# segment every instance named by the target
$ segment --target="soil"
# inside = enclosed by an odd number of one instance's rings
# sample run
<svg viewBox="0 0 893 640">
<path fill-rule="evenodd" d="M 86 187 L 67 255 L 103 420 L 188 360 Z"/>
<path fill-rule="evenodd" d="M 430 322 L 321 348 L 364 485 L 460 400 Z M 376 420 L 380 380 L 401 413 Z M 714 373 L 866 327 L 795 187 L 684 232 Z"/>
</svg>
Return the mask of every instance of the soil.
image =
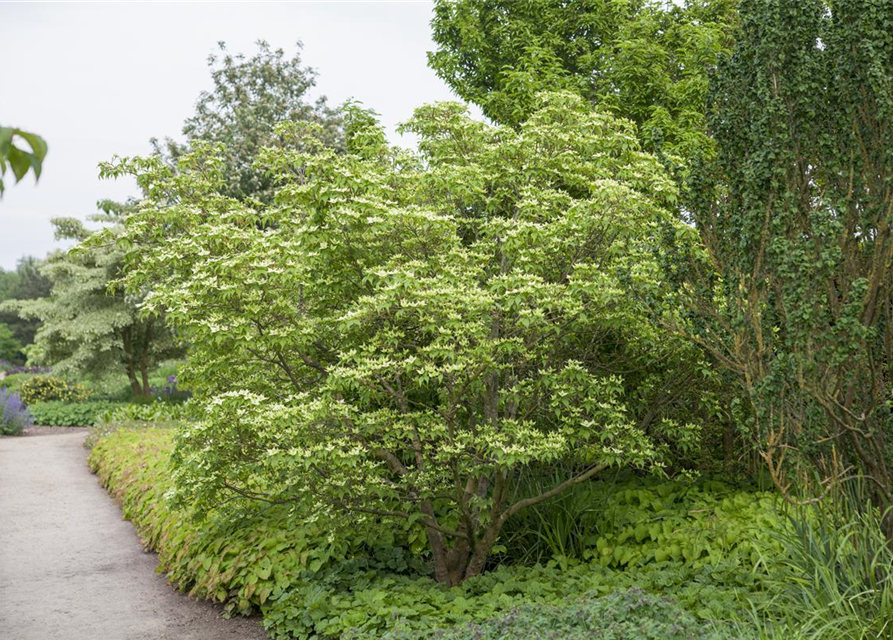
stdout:
<svg viewBox="0 0 893 640">
<path fill-rule="evenodd" d="M 10 640 L 256 640 L 267 638 L 257 618 L 222 619 L 220 607 L 176 592 L 156 570 L 157 556 L 144 551 L 132 525 L 122 519 L 119 507 L 102 488 L 86 466 L 85 429 L 39 427 L 29 429 L 28 435 L 41 437 L 0 437 L 0 637 Z"/>
</svg>

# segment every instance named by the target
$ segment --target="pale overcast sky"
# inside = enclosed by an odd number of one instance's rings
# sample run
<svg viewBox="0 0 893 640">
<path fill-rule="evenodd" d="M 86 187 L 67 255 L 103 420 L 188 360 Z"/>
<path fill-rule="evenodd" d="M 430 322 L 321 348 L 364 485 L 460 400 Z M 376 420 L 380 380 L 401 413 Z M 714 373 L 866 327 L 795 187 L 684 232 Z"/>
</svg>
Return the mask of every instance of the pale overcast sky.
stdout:
<svg viewBox="0 0 893 640">
<path fill-rule="evenodd" d="M 96 200 L 137 195 L 133 182 L 98 180 L 97 164 L 114 155 L 148 154 L 150 137 L 179 137 L 183 120 L 192 114 L 198 94 L 211 86 L 206 60 L 222 39 L 231 53 L 252 53 L 259 38 L 292 54 L 297 40 L 304 42 L 303 60 L 320 73 L 313 97 L 325 94 L 333 105 L 352 97 L 377 110 L 395 142 L 401 142 L 393 131 L 395 125 L 409 117 L 415 107 L 434 100 L 455 99 L 446 85 L 426 66 L 426 52 L 433 49 L 430 33 L 431 4 L 426 2 L 344 2 L 324 1 L 286 4 L 187 4 L 165 3 L 66 4 L 0 3 L 0 124 L 40 133 L 50 145 L 43 174 L 37 186 L 30 175 L 14 187 L 7 176 L 7 190 L 0 203 L 0 267 L 11 269 L 22 254 L 42 257 L 56 246 L 48 219 L 58 216 L 84 217 L 95 211 Z"/>
</svg>

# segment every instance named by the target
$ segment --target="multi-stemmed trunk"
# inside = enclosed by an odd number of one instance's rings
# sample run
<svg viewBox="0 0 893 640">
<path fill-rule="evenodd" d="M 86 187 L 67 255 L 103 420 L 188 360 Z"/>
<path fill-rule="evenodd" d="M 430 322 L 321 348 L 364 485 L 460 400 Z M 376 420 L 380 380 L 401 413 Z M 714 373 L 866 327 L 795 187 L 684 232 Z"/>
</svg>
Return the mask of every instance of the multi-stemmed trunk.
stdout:
<svg viewBox="0 0 893 640">
<path fill-rule="evenodd" d="M 121 332 L 123 351 L 123 362 L 135 397 L 149 397 L 151 393 L 149 381 L 149 353 L 152 341 L 152 322 L 148 321 L 142 328 L 139 324 L 130 325 L 123 328 Z"/>
</svg>

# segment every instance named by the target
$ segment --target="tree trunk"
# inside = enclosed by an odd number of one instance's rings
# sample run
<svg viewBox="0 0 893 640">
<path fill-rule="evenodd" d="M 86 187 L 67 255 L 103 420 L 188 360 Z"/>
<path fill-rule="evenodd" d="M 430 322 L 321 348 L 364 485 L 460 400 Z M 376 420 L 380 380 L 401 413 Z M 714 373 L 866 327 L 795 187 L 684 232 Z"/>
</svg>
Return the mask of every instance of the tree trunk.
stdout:
<svg viewBox="0 0 893 640">
<path fill-rule="evenodd" d="M 146 324 L 141 350 L 140 367 L 144 397 L 150 397 L 150 389 L 148 372 L 149 364 L 149 355 L 152 341 L 153 323 L 150 319 Z"/>
<path fill-rule="evenodd" d="M 142 391 L 138 380 L 137 379 L 134 364 L 133 354 L 132 333 L 131 327 L 127 327 L 122 330 L 122 339 L 124 354 L 124 362 L 128 378 L 133 392 L 136 397 L 142 397 Z"/>
<path fill-rule="evenodd" d="M 497 518 L 497 521 L 490 525 L 482 538 L 476 543 L 474 552 L 464 572 L 463 579 L 471 578 L 480 574 L 484 567 L 486 561 L 502 527 L 502 520 Z"/>
<path fill-rule="evenodd" d="M 723 426 L 723 443 L 724 463 L 727 468 L 731 467 L 734 459 L 734 433 L 735 427 L 731 424 L 727 424 Z"/>
<path fill-rule="evenodd" d="M 427 532 L 435 570 L 435 579 L 440 583 L 451 587 L 460 585 L 464 578 L 469 558 L 469 545 L 467 540 L 458 538 L 452 547 L 448 547 L 441 532 L 429 526 Z"/>
</svg>

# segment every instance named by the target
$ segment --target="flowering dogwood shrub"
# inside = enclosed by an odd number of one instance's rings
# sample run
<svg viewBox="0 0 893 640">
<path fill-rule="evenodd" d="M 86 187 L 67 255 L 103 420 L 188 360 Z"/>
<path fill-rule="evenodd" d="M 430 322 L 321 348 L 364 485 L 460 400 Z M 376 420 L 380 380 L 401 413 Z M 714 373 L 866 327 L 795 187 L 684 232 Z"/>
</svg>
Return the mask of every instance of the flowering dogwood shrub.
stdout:
<svg viewBox="0 0 893 640">
<path fill-rule="evenodd" d="M 505 522 L 515 514 L 615 466 L 661 470 L 671 446 L 684 449 L 695 440 L 697 429 L 680 418 L 693 400 L 676 386 L 699 370 L 697 355 L 672 336 L 656 329 L 644 312 L 663 296 L 661 241 L 668 234 L 685 239 L 693 233 L 668 212 L 678 193 L 657 159 L 639 150 L 633 124 L 593 111 L 577 96 L 558 92 L 541 96 L 539 108 L 519 130 L 494 127 L 470 119 L 461 105 L 445 103 L 422 107 L 404 129 L 420 137 L 418 153 L 388 146 L 382 128 L 368 112 L 349 107 L 346 134 L 349 153 L 339 154 L 313 142 L 312 130 L 281 130 L 293 147 L 267 151 L 261 160 L 279 184 L 273 203 L 241 202 L 220 194 L 222 165 L 214 148 L 199 149 L 173 169 L 154 159 L 136 159 L 105 167 L 107 173 L 134 173 L 148 196 L 141 209 L 127 218 L 118 242 L 128 250 L 126 285 L 135 290 L 153 286 L 145 304 L 149 312 L 164 311 L 195 349 L 182 376 L 204 408 L 203 419 L 181 431 L 175 456 L 179 489 L 200 507 L 215 508 L 222 498 L 309 502 L 313 514 L 409 520 L 426 536 L 439 582 L 454 585 L 480 572 Z M 538 495 L 520 497 L 517 488 L 523 474 L 560 464 L 565 475 Z"/>
</svg>

